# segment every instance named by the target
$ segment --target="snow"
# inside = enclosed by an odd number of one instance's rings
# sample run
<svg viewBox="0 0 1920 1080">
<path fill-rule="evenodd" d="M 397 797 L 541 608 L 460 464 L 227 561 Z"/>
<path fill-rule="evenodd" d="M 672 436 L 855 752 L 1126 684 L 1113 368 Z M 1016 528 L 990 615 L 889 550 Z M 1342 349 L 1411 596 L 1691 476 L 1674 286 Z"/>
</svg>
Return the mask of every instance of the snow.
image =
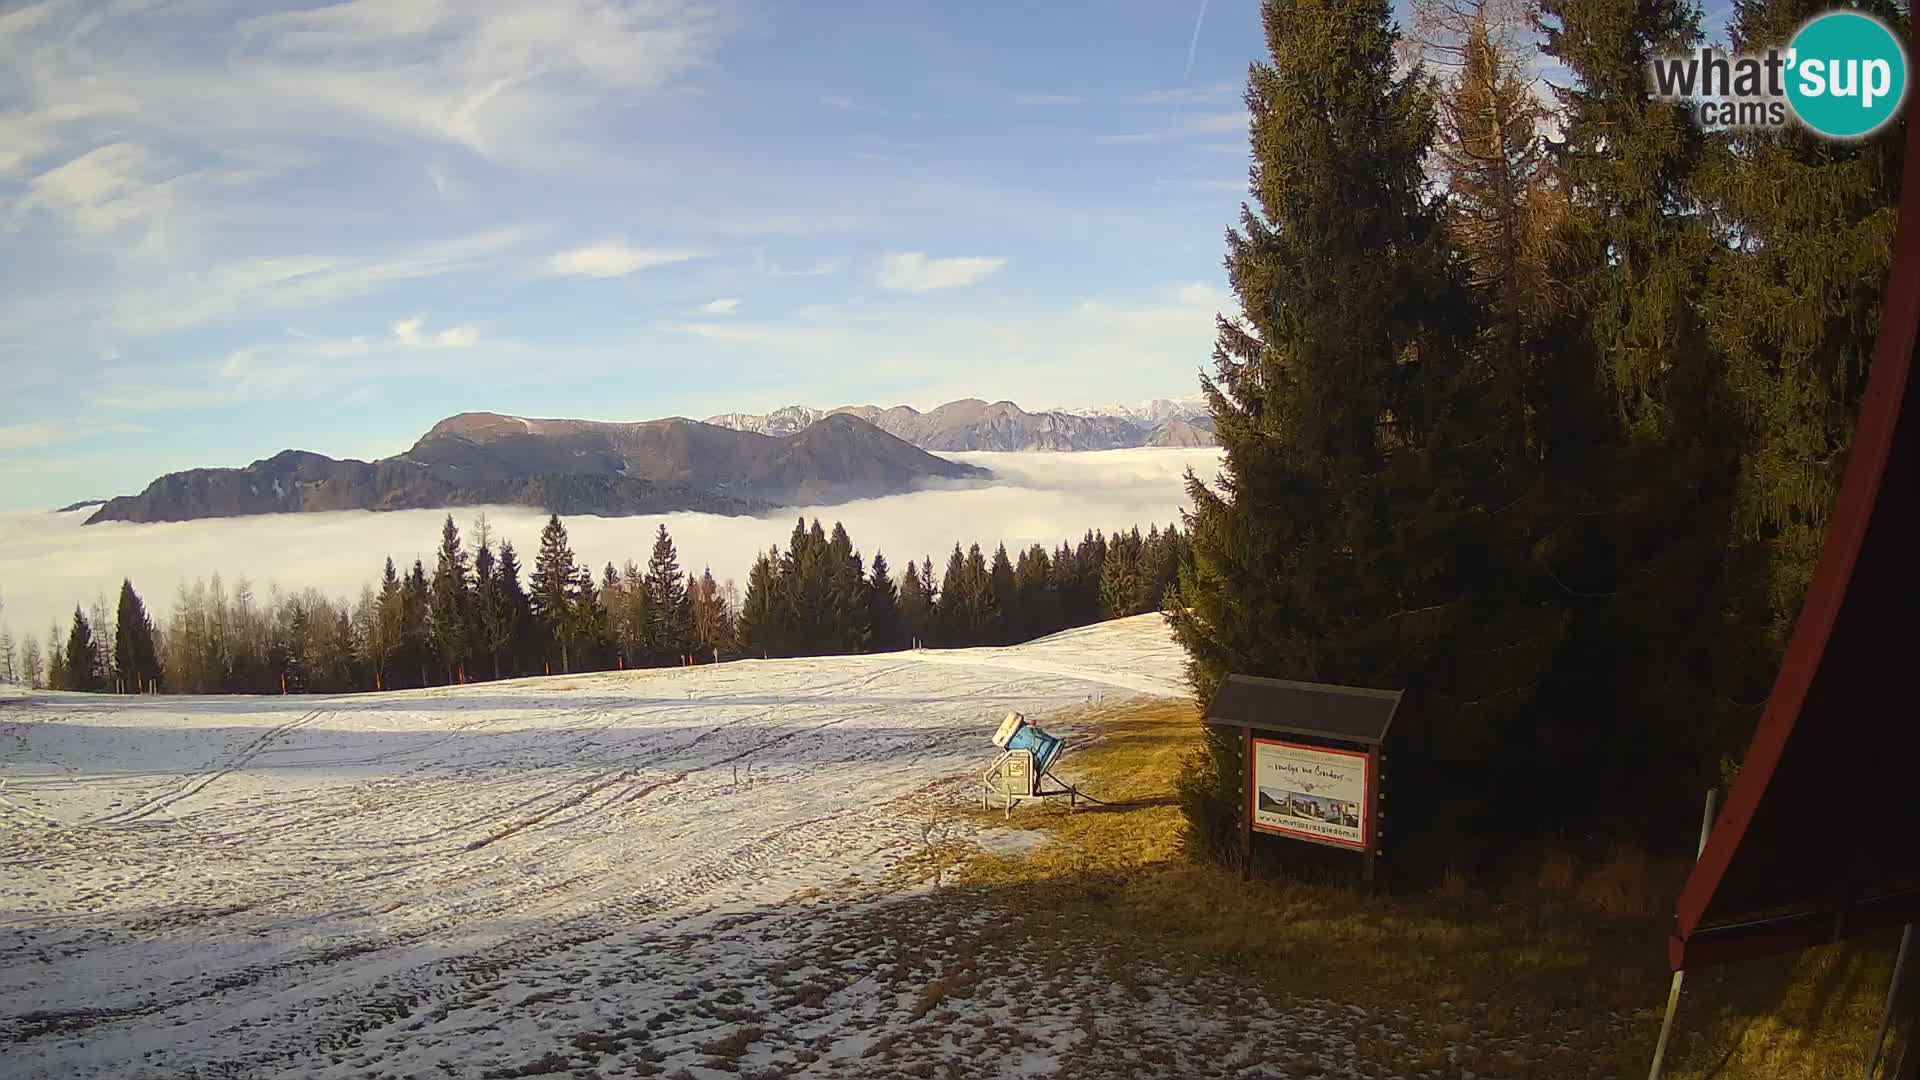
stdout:
<svg viewBox="0 0 1920 1080">
<path fill-rule="evenodd" d="M 577 675 L 361 696 L 107 698 L 72 694 L 0 695 L 0 1072 L 9 1077 L 228 1075 L 465 1076 L 525 1067 L 546 1055 L 603 1057 L 603 1075 L 649 1075 L 734 1054 L 742 1068 L 800 1054 L 824 1076 L 856 1070 L 880 1042 L 923 1018 L 897 973 L 883 980 L 872 927 L 887 903 L 886 874 L 924 847 L 940 808 L 967 799 L 1000 716 L 1016 708 L 1041 721 L 1104 695 L 1179 694 L 1181 655 L 1156 614 L 1063 633 L 1022 647 L 737 663 L 686 669 Z M 1046 1073 L 1064 1052 L 1053 1037 L 1001 1059 L 1005 1076 Z M 985 845 L 1011 849 L 1024 842 L 988 833 Z"/>
<path fill-rule="evenodd" d="M 1049 411 L 1062 412 L 1082 416 L 1116 417 L 1147 425 L 1156 425 L 1172 419 L 1191 419 L 1209 415 L 1208 402 L 1202 393 L 1172 399 L 1158 398 L 1129 403 L 1055 408 Z"/>
</svg>

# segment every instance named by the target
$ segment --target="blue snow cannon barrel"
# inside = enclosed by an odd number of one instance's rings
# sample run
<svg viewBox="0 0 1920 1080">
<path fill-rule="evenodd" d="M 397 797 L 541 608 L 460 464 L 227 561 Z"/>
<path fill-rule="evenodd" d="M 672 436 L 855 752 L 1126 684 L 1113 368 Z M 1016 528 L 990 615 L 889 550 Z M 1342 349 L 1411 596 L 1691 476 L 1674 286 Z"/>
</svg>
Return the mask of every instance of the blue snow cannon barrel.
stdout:
<svg viewBox="0 0 1920 1080">
<path fill-rule="evenodd" d="M 1034 776 L 1036 781 L 1059 755 L 1064 745 L 1064 738 L 1048 733 L 1027 721 L 1020 713 L 1009 713 L 994 738 L 995 744 L 1006 750 L 1023 750 L 1031 752 L 1034 764 Z"/>
</svg>

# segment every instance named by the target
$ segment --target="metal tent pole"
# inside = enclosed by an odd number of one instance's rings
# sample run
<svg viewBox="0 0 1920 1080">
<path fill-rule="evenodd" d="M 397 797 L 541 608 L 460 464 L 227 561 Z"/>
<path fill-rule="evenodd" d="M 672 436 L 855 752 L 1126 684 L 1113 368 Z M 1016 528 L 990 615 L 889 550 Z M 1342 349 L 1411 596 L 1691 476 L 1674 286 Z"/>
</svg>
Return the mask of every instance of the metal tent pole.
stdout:
<svg viewBox="0 0 1920 1080">
<path fill-rule="evenodd" d="M 1907 924 L 1904 928 L 1894 964 L 1883 1012 L 1871 1047 L 1865 1074 L 1866 1080 L 1872 1080 L 1877 1070 L 1907 960 L 1910 953 L 1914 928 L 1913 924 Z M 1909 1042 L 1920 1042 L 1920 1026 L 1916 1026 L 1916 1034 Z"/>
<path fill-rule="evenodd" d="M 1664 1017 L 1649 1074 L 1649 1080 L 1661 1080 L 1664 1059 L 1668 1046 L 1674 1018 L 1682 989 L 1684 970 L 1674 972 L 1666 1005 Z M 1706 795 L 1705 804 L 1699 839 L 1696 851 L 1696 860 L 1704 850 L 1712 825 L 1717 799 L 1717 789 L 1709 789 Z"/>
</svg>

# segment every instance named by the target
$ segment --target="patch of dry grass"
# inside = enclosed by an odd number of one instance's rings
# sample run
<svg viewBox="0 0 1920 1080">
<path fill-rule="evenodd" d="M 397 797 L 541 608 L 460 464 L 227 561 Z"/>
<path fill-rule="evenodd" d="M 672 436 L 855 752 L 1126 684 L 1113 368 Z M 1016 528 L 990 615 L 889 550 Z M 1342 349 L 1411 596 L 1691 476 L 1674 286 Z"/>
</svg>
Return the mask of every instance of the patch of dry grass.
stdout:
<svg viewBox="0 0 1920 1080">
<path fill-rule="evenodd" d="M 1225 969 L 1283 999 L 1290 992 L 1391 1013 L 1456 1048 L 1448 1068 L 1520 1079 L 1645 1075 L 1670 979 L 1664 960 L 1674 895 L 1687 866 L 1623 849 L 1597 867 L 1557 854 L 1495 888 L 1452 874 L 1439 887 L 1416 896 L 1368 896 L 1349 888 L 1278 879 L 1242 883 L 1237 873 L 1185 862 L 1178 849 L 1180 817 L 1171 786 L 1182 758 L 1199 734 L 1195 710 L 1187 703 L 1134 701 L 1075 716 L 1102 737 L 1073 746 L 1061 772 L 1112 805 L 1069 812 L 1065 799 L 979 813 L 983 824 L 1045 830 L 1050 842 L 1019 856 L 973 853 L 958 883 L 987 901 L 1057 916 L 1028 922 L 1029 932 L 1098 937 L 1108 952 L 1133 950 L 1143 962 Z M 1667 1069 L 1670 1077 L 1788 1080 L 1860 1075 L 1890 970 L 1893 938 L 1876 938 L 1689 976 Z M 1362 1053 L 1403 1072 L 1431 1068 L 1435 1047 L 1384 1041 Z"/>
</svg>

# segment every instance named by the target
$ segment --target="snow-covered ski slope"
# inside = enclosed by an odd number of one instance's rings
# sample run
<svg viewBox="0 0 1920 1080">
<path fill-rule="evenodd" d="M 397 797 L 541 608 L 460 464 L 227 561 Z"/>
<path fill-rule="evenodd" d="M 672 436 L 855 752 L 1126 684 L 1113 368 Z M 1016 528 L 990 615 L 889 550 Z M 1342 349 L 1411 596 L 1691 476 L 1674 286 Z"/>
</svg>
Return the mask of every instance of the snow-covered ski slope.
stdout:
<svg viewBox="0 0 1920 1080">
<path fill-rule="evenodd" d="M 565 954 L 642 957 L 668 951 L 689 926 L 881 871 L 922 844 L 929 809 L 960 795 L 991 755 L 990 733 L 1009 708 L 1042 717 L 1101 697 L 1182 694 L 1181 655 L 1156 614 L 1060 634 L 1019 647 L 737 663 L 695 668 L 537 678 L 455 688 L 350 696 L 112 698 L 62 694 L 0 696 L 0 1076 L 369 1075 L 341 1064 L 343 1049 L 398 1076 L 420 1024 L 434 1025 L 440 1061 L 488 1061 L 486 1038 L 460 1035 L 463 1010 Z"/>
</svg>

